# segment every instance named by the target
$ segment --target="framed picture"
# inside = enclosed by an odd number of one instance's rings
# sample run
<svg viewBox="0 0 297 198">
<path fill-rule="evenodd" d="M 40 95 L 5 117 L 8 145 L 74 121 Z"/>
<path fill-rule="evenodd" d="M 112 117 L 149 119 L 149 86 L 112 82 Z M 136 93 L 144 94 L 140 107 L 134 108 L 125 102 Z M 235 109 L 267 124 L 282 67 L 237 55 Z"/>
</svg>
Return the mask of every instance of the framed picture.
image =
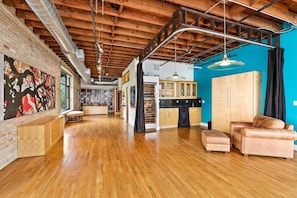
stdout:
<svg viewBox="0 0 297 198">
<path fill-rule="evenodd" d="M 38 69 L 13 58 L 2 54 L 0 57 L 2 59 L 0 63 L 1 69 L 2 69 L 1 74 L 4 73 L 1 77 L 3 84 L 2 84 L 4 92 L 1 97 L 1 101 L 3 105 L 1 109 L 1 116 L 0 120 L 5 120 L 9 119 L 39 112 L 43 112 L 49 110 L 54 109 L 55 107 L 56 98 L 55 77 L 52 76 Z"/>
<path fill-rule="evenodd" d="M 130 103 L 131 107 L 135 107 L 135 93 L 136 89 L 135 86 L 131 86 L 130 91 Z"/>
</svg>

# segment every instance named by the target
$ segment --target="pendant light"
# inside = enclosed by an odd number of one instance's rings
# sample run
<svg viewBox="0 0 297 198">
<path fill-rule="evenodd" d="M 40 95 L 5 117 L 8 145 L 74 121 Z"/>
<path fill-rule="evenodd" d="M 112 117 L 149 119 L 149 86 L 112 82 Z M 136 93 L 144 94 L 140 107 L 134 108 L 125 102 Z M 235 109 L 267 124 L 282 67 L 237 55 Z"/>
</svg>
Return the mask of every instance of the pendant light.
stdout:
<svg viewBox="0 0 297 198">
<path fill-rule="evenodd" d="M 174 63 L 175 71 L 173 75 L 172 74 L 172 79 L 178 79 L 179 77 L 179 76 L 176 71 L 176 43 L 177 37 L 174 37 L 175 42 L 174 49 Z"/>
<path fill-rule="evenodd" d="M 227 55 L 226 44 L 226 7 L 225 3 L 229 0 L 221 0 L 223 1 L 224 19 L 224 55 L 222 60 L 214 63 L 208 66 L 208 69 L 217 70 L 227 70 L 232 69 L 243 66 L 244 64 L 244 62 L 235 60 L 230 60 Z"/>
<path fill-rule="evenodd" d="M 176 80 L 180 79 L 184 79 L 184 77 L 180 77 L 176 71 L 176 64 L 177 60 L 176 49 L 176 42 L 177 38 L 175 35 L 174 40 L 175 40 L 174 49 L 174 64 L 175 70 L 172 76 L 171 76 L 166 79 Z"/>
</svg>

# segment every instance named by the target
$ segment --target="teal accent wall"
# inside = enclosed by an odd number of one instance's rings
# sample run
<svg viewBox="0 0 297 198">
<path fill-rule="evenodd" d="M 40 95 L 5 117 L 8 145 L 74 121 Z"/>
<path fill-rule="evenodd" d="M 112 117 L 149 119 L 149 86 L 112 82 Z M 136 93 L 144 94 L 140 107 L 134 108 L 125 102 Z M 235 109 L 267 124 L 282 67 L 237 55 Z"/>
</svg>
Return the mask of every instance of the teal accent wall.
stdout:
<svg viewBox="0 0 297 198">
<path fill-rule="evenodd" d="M 293 101 L 297 101 L 297 55 L 296 51 L 297 45 L 297 30 L 295 30 L 281 35 L 281 47 L 285 49 L 284 52 L 284 57 L 285 57 L 283 73 L 284 75 L 285 97 L 286 105 L 286 122 L 294 124 L 295 130 L 296 132 L 297 128 L 297 106 L 293 106 Z M 297 141 L 295 141 L 295 145 L 297 145 Z"/>
<path fill-rule="evenodd" d="M 267 74 L 268 54 L 269 48 L 262 47 L 255 45 L 249 44 L 237 49 L 232 51 L 228 53 L 230 59 L 243 61 L 246 64 L 243 67 L 231 70 L 221 71 L 215 71 L 207 69 L 207 66 L 214 62 L 222 59 L 222 55 L 214 57 L 210 59 L 195 64 L 195 66 L 201 66 L 203 69 L 194 69 L 194 80 L 198 82 L 198 96 L 201 97 L 204 102 L 202 105 L 202 122 L 206 123 L 211 120 L 211 79 L 214 77 L 229 75 L 239 73 L 251 71 L 260 71 L 262 74 L 262 107 L 261 113 L 263 113 L 264 109 L 266 90 Z M 281 35 L 281 47 L 285 49 L 284 56 L 285 60 L 283 72 L 284 74 L 285 94 L 286 106 L 286 122 L 293 124 L 297 130 L 297 106 L 293 106 L 293 101 L 297 99 L 297 56 L 296 52 L 297 42 L 297 30 L 295 30 Z M 297 141 L 294 142 L 297 144 Z"/>
<path fill-rule="evenodd" d="M 224 76 L 239 73 L 251 71 L 260 71 L 262 74 L 262 111 L 263 113 L 265 98 L 267 69 L 268 48 L 258 46 L 254 45 L 246 45 L 238 49 L 234 50 L 228 54 L 230 59 L 243 61 L 245 64 L 243 67 L 230 70 L 220 71 L 210 70 L 206 67 L 212 63 L 212 61 L 208 60 L 195 65 L 203 67 L 200 69 L 195 69 L 194 74 L 194 80 L 198 82 L 198 96 L 201 97 L 204 102 L 202 105 L 202 122 L 206 123 L 211 120 L 211 79 L 215 77 Z M 222 55 L 218 57 L 214 57 L 213 60 L 217 61 L 222 59 Z"/>
</svg>

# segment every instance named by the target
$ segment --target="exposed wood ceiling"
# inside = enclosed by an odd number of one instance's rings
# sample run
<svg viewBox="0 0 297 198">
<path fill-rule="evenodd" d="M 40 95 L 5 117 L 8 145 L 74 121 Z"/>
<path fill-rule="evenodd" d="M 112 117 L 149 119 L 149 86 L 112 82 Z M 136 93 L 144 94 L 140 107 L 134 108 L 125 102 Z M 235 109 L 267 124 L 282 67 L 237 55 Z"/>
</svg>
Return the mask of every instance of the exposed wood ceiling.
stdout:
<svg viewBox="0 0 297 198">
<path fill-rule="evenodd" d="M 138 57 L 142 51 L 154 37 L 172 17 L 173 13 L 181 6 L 190 8 L 222 18 L 223 16 L 223 5 L 217 0 L 145 0 L 97 0 L 97 10 L 94 4 L 95 13 L 96 37 L 98 42 L 102 44 L 104 52 L 102 56 L 102 60 L 103 74 L 102 79 L 108 78 L 113 79 L 121 76 L 122 72 L 134 58 Z M 235 22 L 239 21 L 256 29 L 256 28 L 271 30 L 277 32 L 281 31 L 283 22 L 287 22 L 291 24 L 297 24 L 297 0 L 262 1 L 248 0 L 230 0 L 226 2 L 226 18 Z M 73 40 L 79 48 L 84 50 L 85 56 L 85 64 L 91 71 L 91 75 L 94 79 L 98 77 L 96 54 L 91 9 L 89 0 L 54 0 L 57 9 Z M 178 61 L 192 63 L 206 58 L 222 52 L 223 37 L 208 34 L 199 32 L 185 32 L 178 35 L 178 40 L 176 41 Z M 27 26 L 36 34 L 67 64 L 73 68 L 62 52 L 58 44 L 24 0 L 3 0 L 4 4 L 16 8 L 16 16 L 24 21 Z M 149 57 L 155 59 L 167 61 L 174 60 L 174 41 L 172 39 Z M 213 23 L 205 19 L 200 22 L 200 26 L 209 28 L 211 26 L 223 32 L 223 23 Z M 227 47 L 228 49 L 240 46 L 240 42 L 230 42 Z"/>
</svg>

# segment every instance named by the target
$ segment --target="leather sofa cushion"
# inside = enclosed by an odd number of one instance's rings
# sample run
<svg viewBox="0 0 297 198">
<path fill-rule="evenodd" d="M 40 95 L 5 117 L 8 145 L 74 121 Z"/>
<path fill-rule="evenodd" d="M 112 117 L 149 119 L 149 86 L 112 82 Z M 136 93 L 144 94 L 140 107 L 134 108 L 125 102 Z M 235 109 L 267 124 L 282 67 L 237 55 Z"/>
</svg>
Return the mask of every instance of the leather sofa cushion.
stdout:
<svg viewBox="0 0 297 198">
<path fill-rule="evenodd" d="M 285 126 L 285 122 L 282 121 L 282 120 L 266 116 L 260 115 L 256 115 L 254 118 L 253 123 L 253 127 L 261 128 L 276 129 L 283 129 Z"/>
<path fill-rule="evenodd" d="M 297 139 L 297 133 L 296 133 L 293 131 L 288 130 L 284 129 L 269 129 L 269 130 L 262 128 L 243 128 L 241 131 L 241 135 L 245 137 L 259 138 L 270 139 L 289 140 L 293 140 L 293 141 Z"/>
</svg>

